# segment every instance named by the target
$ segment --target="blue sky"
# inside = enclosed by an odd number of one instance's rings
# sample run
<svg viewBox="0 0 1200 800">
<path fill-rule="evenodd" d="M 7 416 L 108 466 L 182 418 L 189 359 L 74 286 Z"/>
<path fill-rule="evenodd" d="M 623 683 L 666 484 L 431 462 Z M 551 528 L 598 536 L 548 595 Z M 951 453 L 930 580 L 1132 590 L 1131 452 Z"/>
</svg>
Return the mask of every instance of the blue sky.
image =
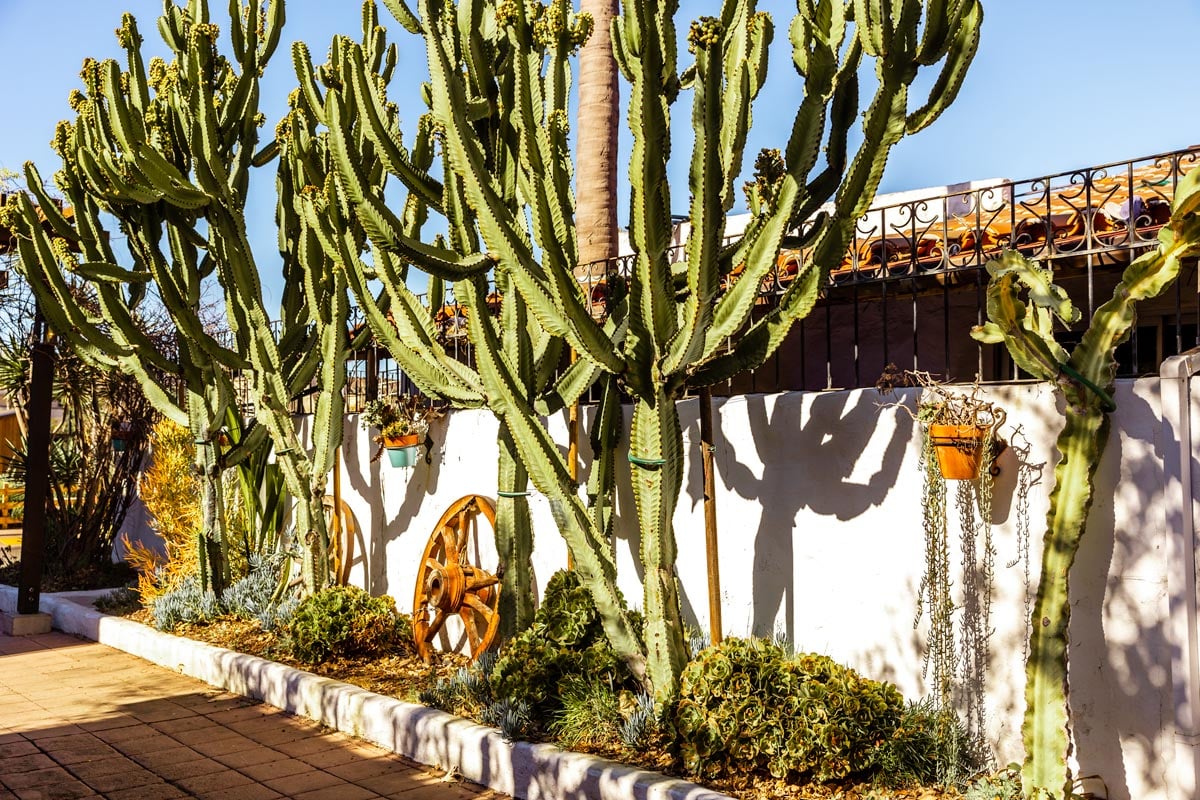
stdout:
<svg viewBox="0 0 1200 800">
<path fill-rule="evenodd" d="M 1200 144 L 1200 103 L 1195 102 L 1195 32 L 1200 29 L 1200 4 L 1192 0 L 1162 0 L 1138 4 L 1108 0 L 987 0 L 982 46 L 958 100 L 933 127 L 902 142 L 892 153 L 881 190 L 896 191 L 992 177 L 1019 179 Z M 18 171 L 25 160 L 35 160 L 47 180 L 57 166 L 48 144 L 56 121 L 71 114 L 65 103 L 84 57 L 119 56 L 113 32 L 124 9 L 134 12 L 149 46 L 159 46 L 155 24 L 162 7 L 160 0 L 0 0 L 0 28 L 6 45 L 5 120 L 0 126 L 0 167 Z M 786 29 L 795 5 L 762 0 L 759 7 L 771 13 L 777 26 L 770 73 L 756 108 L 746 159 L 748 168 L 759 148 L 784 144 L 799 97 L 799 84 L 791 65 Z M 359 34 L 361 5 L 355 0 L 289 0 L 284 42 L 304 40 L 319 60 L 334 33 Z M 416 89 L 425 72 L 423 46 L 380 11 L 393 39 L 401 44 L 401 60 L 392 91 L 408 127 L 422 110 Z M 251 215 L 252 237 L 268 291 L 277 297 L 274 251 L 272 175 L 260 175 Z M 264 79 L 264 107 L 271 130 L 295 81 L 286 48 L 281 46 Z M 674 203 L 677 213 L 686 209 L 687 150 L 681 146 L 674 149 Z M 719 12 L 719 4 L 682 0 L 677 24 L 684 33 L 691 18 Z M 682 95 L 673 112 L 677 127 L 688 127 L 690 96 Z M 214 21 L 220 23 L 225 3 L 213 1 Z M 628 131 L 623 131 L 622 158 L 628 154 Z M 627 198 L 627 183 L 621 170 L 621 198 Z"/>
</svg>

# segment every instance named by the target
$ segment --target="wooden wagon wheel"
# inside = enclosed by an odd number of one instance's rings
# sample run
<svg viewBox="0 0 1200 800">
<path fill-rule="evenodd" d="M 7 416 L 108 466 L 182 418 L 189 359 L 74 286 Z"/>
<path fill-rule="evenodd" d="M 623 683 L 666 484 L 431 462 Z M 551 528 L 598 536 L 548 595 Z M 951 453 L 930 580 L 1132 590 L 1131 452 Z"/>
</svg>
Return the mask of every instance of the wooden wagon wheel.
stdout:
<svg viewBox="0 0 1200 800">
<path fill-rule="evenodd" d="M 494 530 L 495 512 L 493 501 L 484 496 L 468 495 L 454 502 L 437 523 L 426 545 L 417 574 L 413 607 L 413 634 L 419 654 L 428 662 L 432 656 L 431 642 L 451 615 L 457 615 L 462 621 L 469 642 L 472 658 L 476 659 L 492 645 L 497 632 L 500 618 L 498 609 L 500 578 L 469 562 L 469 554 L 474 551 L 472 539 L 478 536 L 479 518 L 483 517 Z"/>
<path fill-rule="evenodd" d="M 329 536 L 329 550 L 331 577 L 339 585 L 346 585 L 349 581 L 351 567 L 356 557 L 355 551 L 355 541 L 361 538 L 356 518 L 345 500 L 341 500 L 339 512 L 335 517 L 334 512 L 335 501 L 332 495 L 326 495 L 322 502 L 327 531 Z"/>
</svg>

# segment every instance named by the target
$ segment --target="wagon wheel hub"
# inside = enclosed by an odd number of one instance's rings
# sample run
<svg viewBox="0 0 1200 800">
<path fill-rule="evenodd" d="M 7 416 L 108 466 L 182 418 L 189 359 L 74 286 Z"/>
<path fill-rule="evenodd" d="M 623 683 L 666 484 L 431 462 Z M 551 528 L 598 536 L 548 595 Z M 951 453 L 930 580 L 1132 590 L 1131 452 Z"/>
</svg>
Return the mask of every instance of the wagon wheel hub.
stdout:
<svg viewBox="0 0 1200 800">
<path fill-rule="evenodd" d="M 428 602 L 440 610 L 456 613 L 462 608 L 467 586 L 466 575 L 462 566 L 456 563 L 451 563 L 439 568 L 430 570 L 426 583 L 426 589 L 428 593 Z"/>
</svg>

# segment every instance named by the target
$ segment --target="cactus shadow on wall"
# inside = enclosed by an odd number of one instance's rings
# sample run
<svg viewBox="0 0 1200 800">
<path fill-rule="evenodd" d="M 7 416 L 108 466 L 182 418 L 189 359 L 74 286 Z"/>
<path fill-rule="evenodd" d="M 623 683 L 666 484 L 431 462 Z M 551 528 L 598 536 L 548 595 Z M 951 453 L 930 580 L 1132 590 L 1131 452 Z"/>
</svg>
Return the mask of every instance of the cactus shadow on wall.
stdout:
<svg viewBox="0 0 1200 800">
<path fill-rule="evenodd" d="M 775 396 L 769 417 L 765 395 L 745 395 L 746 415 L 753 435 L 751 441 L 730 442 L 722 429 L 716 435 L 718 478 L 728 490 L 747 500 L 757 500 L 762 512 L 754 535 L 752 633 L 767 636 L 779 633 L 795 641 L 793 570 L 797 515 L 804 509 L 845 522 L 884 502 L 895 482 L 912 435 L 912 421 L 904 414 L 897 415 L 897 429 L 891 433 L 880 462 L 865 483 L 850 481 L 860 456 L 876 433 L 878 420 L 877 404 L 864 401 L 857 392 L 791 393 Z M 687 492 L 693 503 L 702 503 L 703 493 L 699 468 L 691 472 Z M 761 464 L 761 478 L 746 465 L 751 458 Z M 776 625 L 781 606 L 784 617 L 782 630 Z M 796 468 L 803 470 L 802 483 L 797 481 Z M 723 408 L 739 401 L 730 399 L 721 404 Z M 836 420 L 836 427 L 831 431 L 829 421 Z"/>
<path fill-rule="evenodd" d="M 1163 498 L 1154 487 L 1165 486 L 1162 468 L 1161 409 L 1144 400 L 1146 382 L 1119 384 L 1116 398 L 1119 414 L 1096 476 L 1097 491 L 1071 577 L 1070 703 L 1079 775 L 1102 777 L 1108 798 L 1131 798 L 1131 785 L 1156 786 L 1162 781 L 1162 765 L 1172 763 L 1171 646 L 1166 628 L 1167 590 L 1161 566 L 1164 530 Z M 1136 765 L 1126 755 L 1134 744 L 1143 751 L 1137 760 L 1143 774 L 1129 775 Z M 1091 780 L 1083 788 L 1095 792 L 1101 785 Z M 1120 719 L 1121 725 L 1106 724 Z"/>
</svg>

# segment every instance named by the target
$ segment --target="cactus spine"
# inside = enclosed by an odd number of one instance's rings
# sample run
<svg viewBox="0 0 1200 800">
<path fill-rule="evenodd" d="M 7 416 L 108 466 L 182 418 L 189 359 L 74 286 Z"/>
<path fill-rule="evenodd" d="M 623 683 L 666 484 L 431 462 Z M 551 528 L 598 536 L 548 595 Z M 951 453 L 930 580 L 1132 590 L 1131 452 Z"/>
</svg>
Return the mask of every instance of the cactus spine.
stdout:
<svg viewBox="0 0 1200 800">
<path fill-rule="evenodd" d="M 285 247 L 284 327 L 276 341 L 263 300 L 257 268 L 247 240 L 244 211 L 252 168 L 270 161 L 272 147 L 255 154 L 262 117 L 258 110 L 259 79 L 279 41 L 284 18 L 283 0 L 256 0 L 233 8 L 229 22 L 232 59 L 217 52 L 218 27 L 210 22 L 206 0 L 191 0 L 182 8 L 167 1 L 158 28 L 173 57 L 144 64 L 136 21 L 126 13 L 118 35 L 128 63 L 86 61 L 82 75 L 85 91 L 71 95 L 77 120 L 59 125 L 54 144 L 64 163 L 55 180 L 76 212 L 74 224 L 55 212 L 32 165 L 27 166 L 28 183 L 51 222 L 55 237 L 76 244 L 84 255 L 78 263 L 39 228 L 34 205 L 22 197 L 20 211 L 24 219 L 21 264 L 54 329 L 68 338 L 84 358 L 137 376 L 162 414 L 189 425 L 197 442 L 197 469 L 204 475 L 204 583 L 218 589 L 226 573 L 221 554 L 225 537 L 219 482 L 222 470 L 244 459 L 270 435 L 287 488 L 295 499 L 294 526 L 304 548 L 301 573 L 310 592 L 327 580 L 325 528 L 320 503 L 332 452 L 341 438 L 341 360 L 348 302 L 344 288 L 323 278 L 325 262 Z M 217 433 L 235 404 L 230 370 L 242 370 L 249 378 L 258 423 L 230 450 L 217 443 Z M 179 353 L 175 359 L 156 353 L 136 327 L 149 282 L 176 329 Z M 288 401 L 315 379 L 321 391 L 313 431 L 314 453 L 311 458 L 300 442 L 288 410 Z M 200 313 L 202 291 L 214 282 L 221 287 L 233 344 L 226 347 L 206 332 Z M 68 300 L 68 272 L 95 289 L 102 319 L 92 319 Z M 120 267 L 100 215 L 114 215 L 128 240 L 133 268 Z M 286 205 L 290 186 L 282 179 L 281 205 Z"/>
<path fill-rule="evenodd" d="M 1097 310 L 1080 343 L 1068 353 L 1053 337 L 1054 319 L 1070 325 L 1081 316 L 1062 289 L 1052 283 L 1051 273 L 1012 251 L 989 263 L 988 322 L 972 331 L 975 338 L 986 343 L 1003 343 L 1019 367 L 1036 377 L 1054 383 L 1066 401 L 1065 424 L 1055 443 L 1060 454 L 1047 519 L 1038 591 L 1032 615 L 1030 653 L 1026 671 L 1026 708 L 1022 732 L 1027 755 L 1021 772 L 1025 797 L 1069 798 L 1072 783 L 1066 761 L 1069 747 L 1068 686 L 1069 574 L 1083 536 L 1094 491 L 1094 477 L 1109 436 L 1112 388 L 1116 372 L 1115 352 L 1135 324 L 1137 303 L 1160 295 L 1177 278 L 1181 260 L 1200 254 L 1200 171 L 1193 171 L 1179 182 L 1170 223 L 1160 232 L 1158 247 L 1130 263 L 1110 299 Z"/>
<path fill-rule="evenodd" d="M 982 13 L 979 2 L 802 3 L 790 29 L 795 64 L 806 90 L 784 156 L 770 159 L 758 183 L 757 216 L 737 246 L 721 246 L 756 96 L 765 78 L 772 21 L 749 0 L 727 0 L 719 16 L 694 23 L 690 40 L 696 64 L 677 73 L 673 1 L 629 0 L 611 28 L 615 57 L 630 87 L 629 122 L 632 132 L 630 239 L 637 256 L 625 297 L 611 296 L 606 320 L 594 320 L 574 272 L 578 261 L 566 120 L 570 56 L 590 31 L 590 21 L 561 0 L 544 5 L 483 0 L 420 0 L 420 21 L 396 0 L 387 5 L 425 40 L 431 81 L 423 90 L 430 112 L 421 120 L 411 154 L 402 148 L 397 120 L 385 94 L 388 77 L 362 48 L 336 45 L 322 97 L 304 53 L 298 102 L 305 114 L 327 125 L 337 182 L 307 207 L 309 223 L 344 270 L 374 332 L 425 392 L 461 405 L 486 406 L 495 413 L 531 484 L 547 497 L 583 581 L 592 592 L 613 645 L 662 702 L 674 693 L 685 653 L 676 577 L 672 520 L 680 489 L 684 445 L 675 403 L 687 387 L 710 384 L 762 363 L 813 304 L 829 268 L 840 261 L 857 217 L 870 205 L 891 145 L 933 121 L 956 94 L 976 48 Z M 616 446 L 628 440 L 643 568 L 646 630 L 637 632 L 617 588 L 611 533 Z M 672 227 L 668 168 L 671 106 L 684 86 L 693 89 L 690 236 L 684 263 L 667 263 Z M 591 433 L 594 459 L 584 500 L 542 420 L 600 380 L 606 397 Z M 477 362 L 473 371 L 445 356 L 424 309 L 404 285 L 408 265 L 427 273 L 434 288 L 449 280 L 466 315 Z M 774 266 L 785 234 L 802 225 L 814 255 L 766 318 L 749 321 L 760 282 Z M 875 59 L 880 87 L 865 113 L 862 145 L 851 159 L 845 139 L 858 114 L 858 73 L 865 56 Z M 942 65 L 929 102 L 909 114 L 907 89 L 921 67 Z M 444 217 L 449 236 L 432 246 L 417 241 L 427 211 Z M 441 145 L 441 179 L 416 158 L 431 132 Z M 409 192 L 403 215 L 387 209 L 383 186 L 392 177 Z M 355 235 L 341 217 L 348 207 L 374 250 L 371 267 L 363 263 Z M 569 345 L 580 358 L 557 380 L 550 378 L 559 353 Z M 617 398 L 621 389 L 633 397 L 633 425 L 625 432 Z M 490 312 L 486 272 L 491 270 L 501 297 L 499 321 Z M 725 291 L 720 284 L 741 263 L 743 275 Z M 814 175 L 823 143 L 827 162 Z M 382 285 L 377 299 L 370 290 L 370 278 Z M 813 216 L 831 198 L 834 210 Z"/>
</svg>

